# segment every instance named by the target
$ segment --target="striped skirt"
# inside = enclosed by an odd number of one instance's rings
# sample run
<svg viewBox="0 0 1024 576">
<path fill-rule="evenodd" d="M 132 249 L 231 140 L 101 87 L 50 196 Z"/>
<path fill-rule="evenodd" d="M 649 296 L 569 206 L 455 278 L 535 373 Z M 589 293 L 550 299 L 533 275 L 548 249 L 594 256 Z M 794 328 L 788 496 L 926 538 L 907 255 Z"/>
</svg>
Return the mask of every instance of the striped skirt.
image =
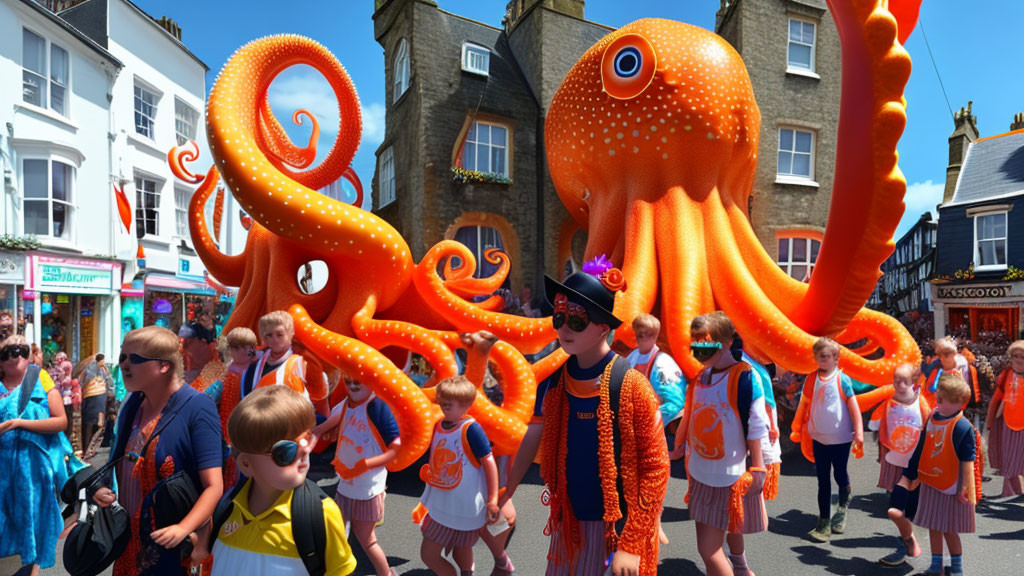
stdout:
<svg viewBox="0 0 1024 576">
<path fill-rule="evenodd" d="M 902 475 L 903 469 L 889 462 L 883 457 L 881 457 L 880 472 L 877 487 L 885 490 L 890 493 L 896 485 Z"/>
<path fill-rule="evenodd" d="M 602 576 L 607 568 L 605 562 L 608 556 L 605 539 L 605 523 L 601 521 L 579 521 L 582 548 L 577 558 L 575 566 L 571 567 L 568 561 L 556 564 L 550 560 L 557 555 L 564 556 L 564 539 L 560 529 L 553 530 L 551 534 L 548 557 L 549 561 L 545 576 Z"/>
<path fill-rule="evenodd" d="M 342 517 L 344 521 L 365 521 L 377 523 L 383 520 L 384 516 L 384 508 L 386 493 L 383 492 L 366 500 L 350 498 L 336 492 L 335 499 L 341 511 Z"/>
<path fill-rule="evenodd" d="M 1000 441 L 1001 445 L 1001 472 L 1004 477 L 1010 477 L 1024 475 L 1024 430 L 1019 431 L 1015 431 L 1010 428 L 1004 423 L 1002 427 L 1002 432 Z"/>
<path fill-rule="evenodd" d="M 731 486 L 715 487 L 708 486 L 696 480 L 691 475 L 688 480 L 689 484 L 689 503 L 688 507 L 690 519 L 696 522 L 700 522 L 724 531 L 728 530 L 729 522 L 729 505 L 731 493 Z"/>
<path fill-rule="evenodd" d="M 764 499 L 762 493 L 755 494 L 749 494 L 743 497 L 743 523 L 741 529 L 741 534 L 754 534 L 767 530 L 768 524 L 768 517 Z"/>
<path fill-rule="evenodd" d="M 475 545 L 480 535 L 479 530 L 465 531 L 447 527 L 433 520 L 428 513 L 424 518 L 421 525 L 421 532 L 424 538 L 439 544 L 445 549 L 449 549 L 459 547 L 466 547 L 470 548 Z"/>
<path fill-rule="evenodd" d="M 915 525 L 931 530 L 947 533 L 975 533 L 975 514 L 974 505 L 968 502 L 961 502 L 957 494 L 945 494 L 926 484 L 922 483 L 920 487 L 920 497 L 917 512 L 913 520 Z"/>
</svg>

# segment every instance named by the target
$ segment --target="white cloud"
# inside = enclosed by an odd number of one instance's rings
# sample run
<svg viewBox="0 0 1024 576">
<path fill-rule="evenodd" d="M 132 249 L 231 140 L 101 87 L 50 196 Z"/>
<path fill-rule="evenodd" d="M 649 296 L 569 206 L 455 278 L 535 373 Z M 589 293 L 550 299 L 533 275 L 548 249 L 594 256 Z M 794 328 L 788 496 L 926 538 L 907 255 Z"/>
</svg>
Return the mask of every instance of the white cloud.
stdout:
<svg viewBox="0 0 1024 576">
<path fill-rule="evenodd" d="M 285 71 L 270 85 L 269 96 L 271 106 L 279 120 L 296 142 L 303 142 L 308 136 L 311 128 L 307 121 L 302 127 L 296 127 L 291 121 L 291 115 L 295 110 L 304 109 L 312 113 L 319 123 L 321 132 L 320 148 L 325 147 L 329 149 L 336 134 L 339 122 L 339 116 L 337 100 L 329 83 L 318 73 L 307 66 L 299 66 Z M 379 102 L 361 103 L 362 127 L 362 143 L 374 149 L 383 141 L 385 123 L 385 105 Z M 322 140 L 325 135 L 331 140 Z"/>
<path fill-rule="evenodd" d="M 898 240 L 903 234 L 913 226 L 924 212 L 930 211 L 935 219 L 937 217 L 936 206 L 941 203 L 945 186 L 943 182 L 936 183 L 929 179 L 923 182 L 908 184 L 904 202 L 906 206 L 905 211 L 895 233 L 894 239 Z"/>
</svg>

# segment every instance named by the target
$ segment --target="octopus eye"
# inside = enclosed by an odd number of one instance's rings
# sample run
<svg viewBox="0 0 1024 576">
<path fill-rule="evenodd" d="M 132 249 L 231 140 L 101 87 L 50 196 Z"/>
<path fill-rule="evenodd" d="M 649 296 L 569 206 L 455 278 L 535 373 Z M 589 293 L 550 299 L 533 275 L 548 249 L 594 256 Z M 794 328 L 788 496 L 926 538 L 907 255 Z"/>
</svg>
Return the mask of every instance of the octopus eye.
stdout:
<svg viewBox="0 0 1024 576">
<path fill-rule="evenodd" d="M 613 98 L 625 100 L 634 98 L 643 92 L 652 82 L 656 71 L 656 54 L 653 47 L 647 39 L 637 34 L 627 34 L 618 38 L 607 47 L 603 55 L 601 64 L 602 84 L 605 92 Z"/>
</svg>

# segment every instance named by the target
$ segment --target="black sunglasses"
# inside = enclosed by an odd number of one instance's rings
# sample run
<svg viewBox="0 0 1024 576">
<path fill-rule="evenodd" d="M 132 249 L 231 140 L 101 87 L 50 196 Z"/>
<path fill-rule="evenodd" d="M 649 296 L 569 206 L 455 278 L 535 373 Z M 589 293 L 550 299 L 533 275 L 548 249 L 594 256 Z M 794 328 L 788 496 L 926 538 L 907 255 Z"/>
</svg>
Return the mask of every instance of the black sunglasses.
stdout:
<svg viewBox="0 0 1024 576">
<path fill-rule="evenodd" d="M 310 431 L 308 431 L 296 440 L 285 440 L 279 441 L 274 444 L 269 452 L 270 457 L 276 465 L 280 467 L 286 467 L 295 462 L 299 454 L 299 447 L 308 447 L 316 443 L 316 436 Z"/>
<path fill-rule="evenodd" d="M 691 343 L 690 348 L 691 354 L 699 361 L 706 361 L 715 355 L 718 351 L 722 349 L 722 344 L 718 342 L 702 342 L 704 341 Z"/>
<path fill-rule="evenodd" d="M 22 344 L 18 344 L 16 345 L 10 345 L 6 346 L 0 350 L 0 361 L 5 361 L 11 358 L 19 356 L 28 359 L 30 352 L 30 346 Z"/>
<path fill-rule="evenodd" d="M 124 364 L 126 360 L 130 360 L 131 365 L 137 365 L 152 361 L 165 362 L 170 362 L 169 360 L 144 356 L 136 353 L 125 354 L 123 352 L 119 357 L 119 364 Z"/>
</svg>

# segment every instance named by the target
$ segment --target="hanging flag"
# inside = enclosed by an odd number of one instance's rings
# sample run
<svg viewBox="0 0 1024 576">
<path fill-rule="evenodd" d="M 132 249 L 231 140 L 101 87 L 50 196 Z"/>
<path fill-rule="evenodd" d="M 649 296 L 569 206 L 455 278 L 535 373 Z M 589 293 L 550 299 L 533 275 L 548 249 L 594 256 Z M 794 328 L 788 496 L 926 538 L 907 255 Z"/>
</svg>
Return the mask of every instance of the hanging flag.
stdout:
<svg viewBox="0 0 1024 576">
<path fill-rule="evenodd" d="M 224 203 L 225 191 L 223 187 L 217 189 L 214 206 L 213 219 L 213 225 L 215 242 L 219 245 Z"/>
<path fill-rule="evenodd" d="M 131 227 L 132 213 L 130 204 L 126 195 L 117 185 L 114 185 L 114 191 L 119 215 L 122 223 L 127 233 L 131 233 Z"/>
<path fill-rule="evenodd" d="M 138 268 L 146 268 L 146 263 L 144 250 L 142 244 L 140 243 L 137 249 L 137 256 L 136 254 Z"/>
</svg>

